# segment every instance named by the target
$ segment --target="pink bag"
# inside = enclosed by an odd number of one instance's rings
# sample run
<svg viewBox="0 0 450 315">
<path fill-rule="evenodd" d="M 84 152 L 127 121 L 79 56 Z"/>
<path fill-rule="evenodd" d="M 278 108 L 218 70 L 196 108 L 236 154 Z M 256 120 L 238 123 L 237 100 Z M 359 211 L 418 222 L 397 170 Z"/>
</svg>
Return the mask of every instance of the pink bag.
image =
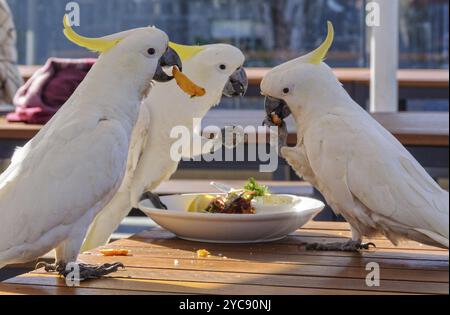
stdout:
<svg viewBox="0 0 450 315">
<path fill-rule="evenodd" d="M 36 72 L 17 92 L 12 102 L 16 107 L 15 112 L 8 114 L 6 118 L 11 122 L 23 122 L 31 124 L 45 124 L 69 98 L 84 78 L 96 60 L 94 59 L 64 59 L 50 58 L 43 67 Z"/>
</svg>

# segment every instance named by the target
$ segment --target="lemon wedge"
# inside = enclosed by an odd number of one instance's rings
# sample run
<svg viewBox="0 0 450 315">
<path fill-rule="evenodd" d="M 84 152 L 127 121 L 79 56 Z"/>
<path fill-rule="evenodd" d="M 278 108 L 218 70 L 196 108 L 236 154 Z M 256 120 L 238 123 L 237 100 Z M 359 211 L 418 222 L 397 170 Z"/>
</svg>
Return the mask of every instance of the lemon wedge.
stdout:
<svg viewBox="0 0 450 315">
<path fill-rule="evenodd" d="M 205 210 L 209 205 L 216 197 L 212 195 L 199 195 L 201 196 L 197 196 L 191 203 L 188 208 L 188 212 L 201 212 Z"/>
</svg>

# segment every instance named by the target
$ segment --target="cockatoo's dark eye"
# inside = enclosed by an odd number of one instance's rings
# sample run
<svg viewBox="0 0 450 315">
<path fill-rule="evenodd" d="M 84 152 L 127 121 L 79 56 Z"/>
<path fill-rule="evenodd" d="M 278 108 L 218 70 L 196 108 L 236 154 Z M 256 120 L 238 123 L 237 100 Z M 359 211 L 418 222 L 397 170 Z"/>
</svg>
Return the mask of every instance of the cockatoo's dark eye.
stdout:
<svg viewBox="0 0 450 315">
<path fill-rule="evenodd" d="M 154 48 L 149 48 L 147 51 L 148 54 L 152 56 L 153 55 L 157 52 L 156 51 Z"/>
<path fill-rule="evenodd" d="M 226 70 L 227 68 L 225 64 L 222 64 L 218 67 L 222 70 Z"/>
<path fill-rule="evenodd" d="M 284 94 L 288 94 L 290 91 L 290 89 L 288 88 L 284 88 L 283 91 Z"/>
</svg>

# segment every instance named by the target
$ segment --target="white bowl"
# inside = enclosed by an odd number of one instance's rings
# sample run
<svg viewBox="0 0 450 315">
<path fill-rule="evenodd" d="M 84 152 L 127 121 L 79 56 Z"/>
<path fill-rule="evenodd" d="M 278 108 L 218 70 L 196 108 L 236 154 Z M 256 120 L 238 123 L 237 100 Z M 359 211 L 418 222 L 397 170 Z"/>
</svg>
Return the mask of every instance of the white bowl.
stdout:
<svg viewBox="0 0 450 315">
<path fill-rule="evenodd" d="M 252 200 L 252 204 L 255 209 L 256 213 L 271 213 L 285 211 L 290 211 L 298 205 L 302 200 L 302 198 L 298 196 L 285 194 L 276 194 L 275 197 L 280 197 L 291 201 L 289 203 L 276 204 L 264 203 L 263 197 L 257 197 Z"/>
<path fill-rule="evenodd" d="M 161 226 L 170 231 L 180 238 L 192 241 L 206 242 L 211 243 L 249 243 L 268 242 L 282 239 L 304 225 L 323 209 L 325 206 L 322 202 L 311 198 L 300 197 L 301 201 L 297 203 L 289 210 L 278 212 L 268 212 L 252 214 L 227 214 L 193 213 L 186 211 L 191 203 L 197 196 L 202 194 L 187 194 L 185 195 L 176 195 L 161 197 L 161 201 L 168 207 L 168 210 L 155 209 L 149 200 L 145 200 L 140 203 L 139 207 L 144 213 Z"/>
</svg>

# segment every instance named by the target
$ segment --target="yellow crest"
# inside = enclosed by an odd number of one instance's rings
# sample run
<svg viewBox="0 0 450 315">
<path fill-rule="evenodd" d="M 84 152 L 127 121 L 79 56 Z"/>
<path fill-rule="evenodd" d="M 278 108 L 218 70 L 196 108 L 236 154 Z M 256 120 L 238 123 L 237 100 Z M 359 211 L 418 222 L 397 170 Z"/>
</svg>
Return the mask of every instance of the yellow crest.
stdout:
<svg viewBox="0 0 450 315">
<path fill-rule="evenodd" d="M 204 50 L 204 48 L 200 46 L 194 46 L 182 45 L 171 42 L 170 41 L 169 46 L 170 47 L 175 50 L 183 62 L 184 61 L 188 60 L 193 57 L 200 52 Z"/>
<path fill-rule="evenodd" d="M 122 39 L 108 40 L 101 38 L 90 38 L 82 36 L 76 33 L 72 28 L 70 24 L 69 19 L 67 15 L 65 15 L 63 21 L 64 29 L 63 31 L 65 35 L 69 40 L 77 45 L 88 49 L 94 52 L 103 53 L 107 52 L 109 50 L 119 43 Z"/>
<path fill-rule="evenodd" d="M 328 28 L 328 32 L 327 36 L 325 40 L 316 50 L 309 54 L 310 55 L 309 62 L 312 64 L 320 64 L 325 58 L 334 40 L 334 29 L 333 25 L 329 20 L 327 23 Z"/>
</svg>

